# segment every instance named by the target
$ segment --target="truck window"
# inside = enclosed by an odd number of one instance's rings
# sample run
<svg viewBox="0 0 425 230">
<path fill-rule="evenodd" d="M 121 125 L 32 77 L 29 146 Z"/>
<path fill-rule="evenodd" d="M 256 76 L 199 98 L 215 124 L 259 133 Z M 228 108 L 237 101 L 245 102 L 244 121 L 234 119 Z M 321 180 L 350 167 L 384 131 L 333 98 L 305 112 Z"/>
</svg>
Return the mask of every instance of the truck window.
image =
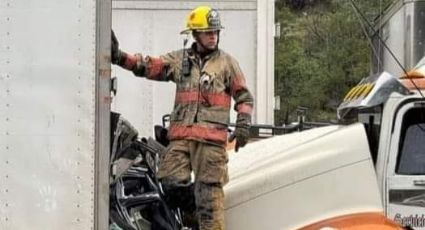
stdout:
<svg viewBox="0 0 425 230">
<path fill-rule="evenodd" d="M 402 127 L 401 131 L 396 171 L 397 174 L 408 175 L 425 175 L 425 108 L 413 108 L 406 113 L 403 119 Z"/>
</svg>

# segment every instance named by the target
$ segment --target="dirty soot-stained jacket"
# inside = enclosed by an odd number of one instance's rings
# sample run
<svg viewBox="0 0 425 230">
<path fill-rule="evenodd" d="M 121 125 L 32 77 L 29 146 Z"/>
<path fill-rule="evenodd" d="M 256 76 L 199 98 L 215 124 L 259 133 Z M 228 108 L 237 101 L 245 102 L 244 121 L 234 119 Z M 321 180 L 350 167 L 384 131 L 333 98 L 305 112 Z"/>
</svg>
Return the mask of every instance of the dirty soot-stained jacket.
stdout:
<svg viewBox="0 0 425 230">
<path fill-rule="evenodd" d="M 172 81 L 176 83 L 176 92 L 174 108 L 170 118 L 169 137 L 170 140 L 187 139 L 225 144 L 227 139 L 227 129 L 229 121 L 229 112 L 231 105 L 231 96 L 235 101 L 235 105 L 234 109 L 239 113 L 244 113 L 251 114 L 253 106 L 253 99 L 252 95 L 247 88 L 245 78 L 241 70 L 237 61 L 230 55 L 219 49 L 202 59 L 195 52 L 195 42 L 191 48 L 186 50 L 186 55 L 189 59 L 191 63 L 191 68 L 190 75 L 184 76 L 182 72 L 182 62 L 184 50 L 173 51 L 157 58 L 148 56 L 144 57 L 140 54 L 136 54 L 134 61 L 136 64 L 131 69 L 135 75 L 158 81 Z"/>
</svg>

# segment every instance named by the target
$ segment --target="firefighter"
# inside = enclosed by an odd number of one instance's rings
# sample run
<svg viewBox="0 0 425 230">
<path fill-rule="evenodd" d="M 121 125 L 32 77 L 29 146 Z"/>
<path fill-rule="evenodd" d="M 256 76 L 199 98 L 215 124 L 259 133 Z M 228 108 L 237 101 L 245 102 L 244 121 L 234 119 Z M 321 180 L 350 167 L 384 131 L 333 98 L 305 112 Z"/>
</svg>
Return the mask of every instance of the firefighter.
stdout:
<svg viewBox="0 0 425 230">
<path fill-rule="evenodd" d="M 158 57 L 147 56 L 140 54 L 131 55 L 120 50 L 117 39 L 112 33 L 112 63 L 131 71 L 137 76 L 159 81 L 173 81 L 176 85 L 176 92 L 174 108 L 171 114 L 170 124 L 168 136 L 170 144 L 162 156 L 158 177 L 169 194 L 180 194 L 192 191 L 196 208 L 196 216 L 201 230 L 224 229 L 224 198 L 223 187 L 228 181 L 227 165 L 228 157 L 225 149 L 231 104 L 231 97 L 235 102 L 234 108 L 237 112 L 236 126 L 234 134 L 236 140 L 235 151 L 247 144 L 253 106 L 253 97 L 246 85 L 246 81 L 237 61 L 230 55 L 218 48 L 222 27 L 218 11 L 207 6 L 200 6 L 191 11 L 187 17 L 186 28 L 181 34 L 192 34 L 195 41 L 190 47 L 168 53 Z M 195 176 L 193 190 L 190 190 L 192 170 Z"/>
</svg>

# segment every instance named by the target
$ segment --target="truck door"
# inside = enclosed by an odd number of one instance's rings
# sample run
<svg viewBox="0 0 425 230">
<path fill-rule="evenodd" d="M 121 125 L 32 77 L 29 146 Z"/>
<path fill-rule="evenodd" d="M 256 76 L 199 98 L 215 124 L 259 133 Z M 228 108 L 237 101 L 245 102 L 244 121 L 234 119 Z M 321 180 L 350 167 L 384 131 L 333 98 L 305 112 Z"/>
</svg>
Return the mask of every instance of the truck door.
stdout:
<svg viewBox="0 0 425 230">
<path fill-rule="evenodd" d="M 393 124 L 390 147 L 390 155 L 388 164 L 386 190 L 386 211 L 389 218 L 400 223 L 404 226 L 409 226 L 415 229 L 425 229 L 425 102 L 410 102 L 399 109 Z"/>
</svg>

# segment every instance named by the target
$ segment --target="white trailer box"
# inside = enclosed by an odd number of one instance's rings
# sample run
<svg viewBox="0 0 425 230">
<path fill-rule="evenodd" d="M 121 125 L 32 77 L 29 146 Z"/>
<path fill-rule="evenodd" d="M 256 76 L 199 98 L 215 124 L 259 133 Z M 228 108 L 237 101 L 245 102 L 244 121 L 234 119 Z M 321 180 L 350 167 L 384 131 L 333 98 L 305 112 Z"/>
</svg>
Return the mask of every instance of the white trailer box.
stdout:
<svg viewBox="0 0 425 230">
<path fill-rule="evenodd" d="M 399 1 L 394 1 L 392 5 L 385 10 L 382 17 L 377 18 L 376 22 L 375 29 L 392 52 L 407 71 L 413 68 L 425 54 L 425 46 L 424 42 L 425 36 L 424 30 L 425 20 L 425 0 L 401 0 Z M 378 53 L 372 57 L 373 63 L 373 72 L 378 73 L 386 71 L 397 77 L 402 75 L 405 73 L 390 53 L 379 40 L 377 34 L 373 35 L 374 48 Z"/>
<path fill-rule="evenodd" d="M 160 55 L 170 51 L 183 48 L 183 36 L 179 34 L 185 27 L 186 16 L 192 9 L 200 5 L 208 5 L 219 10 L 222 19 L 222 23 L 225 28 L 220 35 L 220 47 L 232 55 L 238 60 L 247 79 L 247 83 L 255 98 L 254 123 L 273 124 L 274 98 L 274 0 L 261 1 L 257 0 L 242 1 L 238 0 L 206 1 L 160 0 L 151 1 L 145 0 L 113 0 L 112 26 L 119 41 L 121 49 L 129 53 L 141 53 L 145 55 Z M 169 114 L 172 110 L 174 101 L 175 87 L 173 83 L 155 82 L 133 77 L 131 72 L 114 67 L 112 75 L 118 77 L 118 91 L 112 105 L 112 109 L 122 113 L 138 130 L 142 136 L 151 136 L 154 124 L 161 124 L 161 119 L 164 114 Z M 231 122 L 236 118 L 235 113 L 232 113 Z"/>
<path fill-rule="evenodd" d="M 108 174 L 110 94 L 109 90 L 110 74 L 110 32 L 111 2 L 98 0 L 78 1 L 50 0 L 38 1 L 34 0 L 20 1 L 0 0 L 0 177 L 0 230 L 25 230 L 29 229 L 42 230 L 73 229 L 77 230 L 108 229 L 108 201 L 109 193 Z"/>
</svg>

